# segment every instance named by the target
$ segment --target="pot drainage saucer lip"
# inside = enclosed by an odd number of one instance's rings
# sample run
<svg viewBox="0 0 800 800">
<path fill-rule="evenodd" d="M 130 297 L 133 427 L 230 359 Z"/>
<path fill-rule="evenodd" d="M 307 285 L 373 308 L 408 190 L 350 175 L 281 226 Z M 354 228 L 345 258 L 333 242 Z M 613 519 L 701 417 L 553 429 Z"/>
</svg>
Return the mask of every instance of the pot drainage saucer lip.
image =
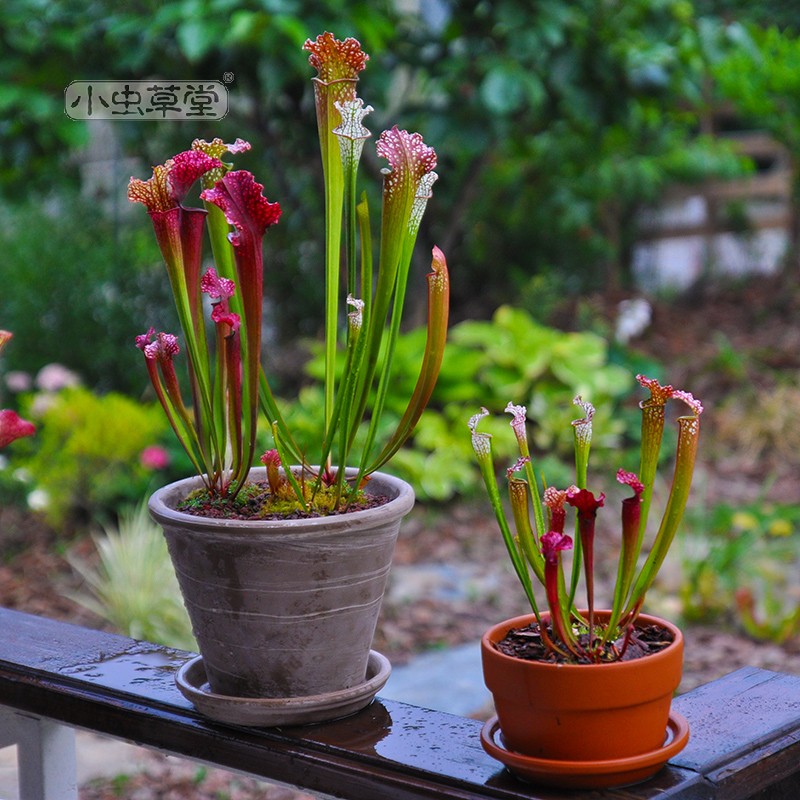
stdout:
<svg viewBox="0 0 800 800">
<path fill-rule="evenodd" d="M 529 782 L 561 788 L 606 788 L 630 785 L 648 779 L 686 746 L 689 738 L 689 726 L 687 720 L 676 711 L 670 711 L 665 741 L 661 747 L 646 753 L 626 758 L 592 761 L 569 761 L 537 758 L 524 755 L 507 749 L 500 731 L 498 717 L 494 716 L 487 721 L 481 731 L 481 743 L 487 753 L 504 764 L 516 777 Z"/>
<path fill-rule="evenodd" d="M 333 692 L 310 696 L 282 698 L 257 698 L 229 696 L 213 693 L 208 684 L 202 656 L 196 656 L 181 666 L 175 676 L 175 683 L 183 695 L 204 715 L 216 721 L 236 725 L 266 727 L 282 725 L 299 725 L 327 721 L 354 713 L 370 703 L 389 678 L 391 666 L 387 658 L 376 651 L 370 650 L 365 681 L 359 685 Z"/>
</svg>

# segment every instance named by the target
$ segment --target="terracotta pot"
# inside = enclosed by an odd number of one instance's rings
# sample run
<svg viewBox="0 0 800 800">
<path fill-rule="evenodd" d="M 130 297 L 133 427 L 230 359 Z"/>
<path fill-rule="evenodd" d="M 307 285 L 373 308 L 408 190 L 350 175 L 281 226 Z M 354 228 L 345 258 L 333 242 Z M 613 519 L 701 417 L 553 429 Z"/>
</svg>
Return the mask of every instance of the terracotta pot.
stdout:
<svg viewBox="0 0 800 800">
<path fill-rule="evenodd" d="M 674 641 L 662 651 L 646 657 L 629 661 L 601 664 L 562 665 L 518 659 L 501 653 L 494 646 L 512 628 L 524 627 L 536 620 L 531 614 L 504 621 L 492 628 L 482 637 L 482 659 L 485 683 L 492 694 L 504 744 L 510 751 L 537 759 L 591 762 L 629 758 L 658 751 L 664 746 L 670 713 L 671 699 L 680 682 L 683 656 L 683 638 L 679 628 L 654 616 L 640 615 L 640 624 L 658 624 L 673 633 Z M 608 612 L 596 612 L 599 621 L 608 620 Z"/>
<path fill-rule="evenodd" d="M 149 504 L 151 515 L 162 527 L 199 648 L 211 693 L 222 696 L 261 698 L 309 697 L 341 692 L 364 683 L 371 646 L 401 520 L 413 507 L 414 494 L 407 482 L 376 472 L 366 491 L 391 498 L 387 504 L 361 511 L 316 519 L 246 521 L 203 518 L 175 511 L 176 506 L 201 483 L 198 478 L 176 482 L 152 494 Z"/>
</svg>

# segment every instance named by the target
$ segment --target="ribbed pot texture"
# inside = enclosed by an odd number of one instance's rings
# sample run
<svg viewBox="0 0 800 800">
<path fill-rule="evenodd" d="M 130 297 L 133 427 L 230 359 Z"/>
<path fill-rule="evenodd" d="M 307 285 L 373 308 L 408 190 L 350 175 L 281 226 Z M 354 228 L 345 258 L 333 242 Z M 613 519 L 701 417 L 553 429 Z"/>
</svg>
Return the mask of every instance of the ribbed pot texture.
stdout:
<svg viewBox="0 0 800 800">
<path fill-rule="evenodd" d="M 503 621 L 487 631 L 481 642 L 485 684 L 493 696 L 500 727 L 506 746 L 511 750 L 534 758 L 579 761 L 593 761 L 624 758 L 650 752 L 663 746 L 672 697 L 680 682 L 683 658 L 683 638 L 679 629 L 663 619 L 641 614 L 638 625 L 657 624 L 671 631 L 675 641 L 658 653 L 630 661 L 600 664 L 561 665 L 520 659 L 501 654 L 494 646 L 512 628 L 524 627 L 534 622 L 533 614 Z M 596 612 L 599 621 L 608 620 L 608 612 Z"/>
<path fill-rule="evenodd" d="M 197 478 L 176 482 L 152 494 L 149 504 L 151 515 L 162 526 L 189 617 L 202 657 L 211 691 L 227 696 L 270 698 L 303 697 L 340 691 L 364 683 L 370 648 L 402 518 L 413 508 L 414 492 L 404 481 L 376 472 L 366 491 L 391 498 L 390 502 L 371 509 L 316 519 L 246 521 L 203 518 L 175 511 L 176 506 L 201 483 Z"/>
</svg>

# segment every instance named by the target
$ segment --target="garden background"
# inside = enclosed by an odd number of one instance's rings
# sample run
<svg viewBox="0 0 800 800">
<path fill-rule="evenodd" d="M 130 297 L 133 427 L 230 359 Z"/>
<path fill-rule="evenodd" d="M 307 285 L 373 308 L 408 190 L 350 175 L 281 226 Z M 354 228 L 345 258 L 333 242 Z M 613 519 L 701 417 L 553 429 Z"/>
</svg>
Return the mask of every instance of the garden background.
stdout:
<svg viewBox="0 0 800 800">
<path fill-rule="evenodd" d="M 280 374 L 279 395 L 294 402 L 292 423 L 313 440 L 318 390 L 323 206 L 310 73 L 302 43 L 323 30 L 358 38 L 372 59 L 367 73 L 374 131 L 393 123 L 422 133 L 439 155 L 437 183 L 419 237 L 414 276 L 421 292 L 433 243 L 445 250 L 451 271 L 453 324 L 440 382 L 412 442 L 390 466 L 414 485 L 420 501 L 398 547 L 397 568 L 430 564 L 428 589 L 389 592 L 379 647 L 394 659 L 475 637 L 494 619 L 525 611 L 481 493 L 465 421 L 482 404 L 499 413 L 509 400 L 527 405 L 538 463 L 557 484 L 570 475 L 572 399 L 578 393 L 598 406 L 592 464 L 610 475 L 637 453 L 635 373 L 643 372 L 691 391 L 707 405 L 697 476 L 684 531 L 653 600 L 673 618 L 730 632 L 738 648 L 760 645 L 790 666 L 800 650 L 800 429 L 799 270 L 800 246 L 800 34 L 792 3 L 712 0 L 500 0 L 496 2 L 249 0 L 146 2 L 6 0 L 0 13 L 0 327 L 15 333 L 0 362 L 0 407 L 13 407 L 37 424 L 36 436 L 13 443 L 0 458 L 0 603 L 190 646 L 158 536 L 136 507 L 154 487 L 191 473 L 154 402 L 134 338 L 152 323 L 166 331 L 178 327 L 148 219 L 124 198 L 128 180 L 199 138 L 246 139 L 254 146 L 236 165 L 254 172 L 284 215 L 267 239 L 267 357 Z M 76 122 L 65 114 L 64 90 L 73 80 L 218 79 L 231 73 L 229 114 L 220 122 Z M 420 319 L 408 319 L 398 354 L 399 380 L 414 384 L 412 355 L 424 337 Z M 376 187 L 381 166 L 368 144 L 365 167 Z M 496 441 L 507 440 L 504 422 L 498 422 Z"/>
</svg>

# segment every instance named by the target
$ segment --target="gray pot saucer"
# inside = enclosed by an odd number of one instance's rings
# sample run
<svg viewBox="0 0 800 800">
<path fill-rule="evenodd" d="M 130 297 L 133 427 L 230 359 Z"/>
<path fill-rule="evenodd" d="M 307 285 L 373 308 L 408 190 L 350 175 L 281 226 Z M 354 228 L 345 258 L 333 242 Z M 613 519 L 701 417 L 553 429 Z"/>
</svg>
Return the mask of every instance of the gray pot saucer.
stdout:
<svg viewBox="0 0 800 800">
<path fill-rule="evenodd" d="M 352 714 L 368 705 L 388 680 L 391 670 L 388 658 L 371 649 L 364 682 L 342 690 L 304 697 L 274 698 L 258 698 L 229 696 L 213 693 L 208 684 L 202 656 L 196 656 L 181 666 L 175 677 L 176 685 L 183 695 L 204 715 L 216 721 L 230 724 L 255 727 L 270 727 L 282 725 L 299 725 L 328 721 Z"/>
</svg>

